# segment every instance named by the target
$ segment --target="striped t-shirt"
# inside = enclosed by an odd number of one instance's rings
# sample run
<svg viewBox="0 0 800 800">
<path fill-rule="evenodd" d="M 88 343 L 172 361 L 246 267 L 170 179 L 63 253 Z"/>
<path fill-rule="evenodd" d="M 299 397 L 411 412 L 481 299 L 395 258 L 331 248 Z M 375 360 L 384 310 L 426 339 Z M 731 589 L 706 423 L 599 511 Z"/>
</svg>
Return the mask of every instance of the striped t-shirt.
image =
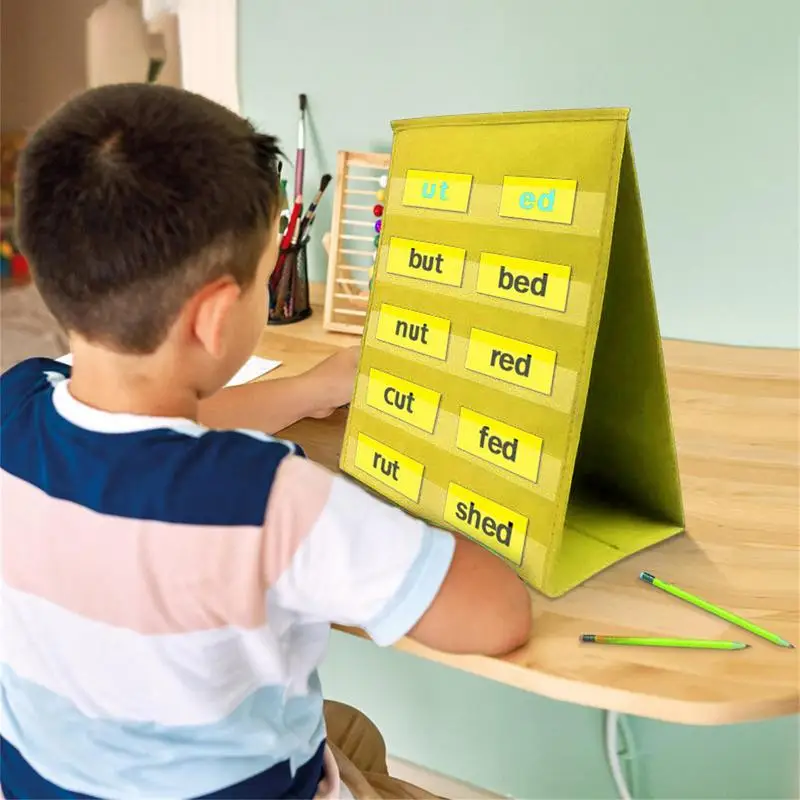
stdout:
<svg viewBox="0 0 800 800">
<path fill-rule="evenodd" d="M 454 546 L 452 535 L 429 527 L 308 460 L 297 446 L 251 431 L 211 431 L 192 421 L 103 412 L 78 402 L 69 392 L 69 366 L 38 358 L 15 366 L 0 378 L 2 497 L 1 782 L 6 798 L 251 798 L 314 797 L 323 785 L 336 792 L 339 779 L 326 747 L 318 667 L 326 651 L 331 622 L 363 627 L 379 645 L 391 644 L 412 628 L 432 602 L 450 565 Z"/>
</svg>

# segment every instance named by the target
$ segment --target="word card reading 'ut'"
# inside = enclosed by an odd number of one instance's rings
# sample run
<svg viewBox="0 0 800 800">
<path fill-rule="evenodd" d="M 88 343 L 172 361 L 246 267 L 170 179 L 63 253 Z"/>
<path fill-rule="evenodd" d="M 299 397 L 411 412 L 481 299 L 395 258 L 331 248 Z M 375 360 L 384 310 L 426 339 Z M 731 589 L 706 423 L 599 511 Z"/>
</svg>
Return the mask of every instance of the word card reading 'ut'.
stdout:
<svg viewBox="0 0 800 800">
<path fill-rule="evenodd" d="M 351 404 L 341 461 L 342 470 L 418 517 L 472 538 L 512 564 L 530 585 L 554 597 L 629 554 L 683 531 L 683 514 L 655 309 L 625 109 L 595 111 L 484 115 L 396 122 L 384 212 L 355 393 Z"/>
</svg>

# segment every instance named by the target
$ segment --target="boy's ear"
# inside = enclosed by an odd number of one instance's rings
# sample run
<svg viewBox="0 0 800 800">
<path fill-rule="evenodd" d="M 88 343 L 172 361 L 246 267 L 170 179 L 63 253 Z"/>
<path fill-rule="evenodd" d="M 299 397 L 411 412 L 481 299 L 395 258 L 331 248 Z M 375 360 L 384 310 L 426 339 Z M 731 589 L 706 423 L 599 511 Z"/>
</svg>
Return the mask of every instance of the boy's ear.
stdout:
<svg viewBox="0 0 800 800">
<path fill-rule="evenodd" d="M 226 346 L 225 333 L 229 324 L 234 307 L 242 292 L 241 288 L 231 276 L 224 276 L 203 287 L 195 296 L 187 309 L 189 316 L 188 322 L 191 334 L 214 359 L 224 357 Z"/>
</svg>

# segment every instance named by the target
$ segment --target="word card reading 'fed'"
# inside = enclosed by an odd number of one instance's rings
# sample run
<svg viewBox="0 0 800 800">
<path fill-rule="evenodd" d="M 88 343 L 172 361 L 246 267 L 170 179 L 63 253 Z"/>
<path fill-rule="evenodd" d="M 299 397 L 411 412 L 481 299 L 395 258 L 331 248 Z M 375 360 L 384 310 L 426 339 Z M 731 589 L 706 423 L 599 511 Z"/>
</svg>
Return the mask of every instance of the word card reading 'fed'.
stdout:
<svg viewBox="0 0 800 800">
<path fill-rule="evenodd" d="M 343 469 L 377 492 L 425 520 L 469 536 L 513 564 L 526 581 L 552 594 L 587 577 L 581 557 L 611 563 L 596 538 L 575 550 L 575 565 L 557 564 L 565 532 L 583 539 L 565 521 L 582 417 L 602 303 L 593 291 L 603 292 L 612 225 L 604 223 L 614 212 L 628 116 L 604 111 L 580 128 L 579 112 L 570 112 L 560 121 L 546 114 L 494 115 L 394 123 L 395 137 L 355 395 L 351 404 L 341 463 Z M 581 154 L 597 151 L 593 160 Z"/>
</svg>

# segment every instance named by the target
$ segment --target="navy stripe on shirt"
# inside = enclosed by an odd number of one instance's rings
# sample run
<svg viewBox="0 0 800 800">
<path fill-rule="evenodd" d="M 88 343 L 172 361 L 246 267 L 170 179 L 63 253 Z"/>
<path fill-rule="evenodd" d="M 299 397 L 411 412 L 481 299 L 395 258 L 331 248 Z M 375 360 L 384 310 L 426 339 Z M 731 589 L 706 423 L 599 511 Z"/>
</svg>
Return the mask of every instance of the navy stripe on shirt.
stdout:
<svg viewBox="0 0 800 800">
<path fill-rule="evenodd" d="M 275 798 L 313 798 L 324 775 L 323 760 L 325 743 L 323 742 L 312 758 L 298 769 L 292 777 L 289 761 L 285 761 L 234 785 L 203 795 L 191 800 L 271 800 Z M 69 791 L 52 783 L 37 772 L 11 743 L 0 737 L 0 787 L 6 800 L 112 800 Z"/>
<path fill-rule="evenodd" d="M 68 376 L 70 367 L 48 359 L 32 359 L 13 368 L 0 377 L 0 404 L 2 408 L 3 446 L 0 452 L 1 469 L 35 486 L 54 498 L 69 500 L 97 512 L 115 516 L 196 525 L 252 526 L 262 525 L 272 483 L 281 460 L 291 452 L 281 440 L 263 440 L 237 431 L 209 431 L 198 438 L 166 428 L 127 433 L 98 433 L 79 428 L 59 414 L 54 405 L 46 371 Z M 294 454 L 305 455 L 300 447 L 294 445 Z M 13 435 L 17 429 L 26 435 Z"/>
</svg>

